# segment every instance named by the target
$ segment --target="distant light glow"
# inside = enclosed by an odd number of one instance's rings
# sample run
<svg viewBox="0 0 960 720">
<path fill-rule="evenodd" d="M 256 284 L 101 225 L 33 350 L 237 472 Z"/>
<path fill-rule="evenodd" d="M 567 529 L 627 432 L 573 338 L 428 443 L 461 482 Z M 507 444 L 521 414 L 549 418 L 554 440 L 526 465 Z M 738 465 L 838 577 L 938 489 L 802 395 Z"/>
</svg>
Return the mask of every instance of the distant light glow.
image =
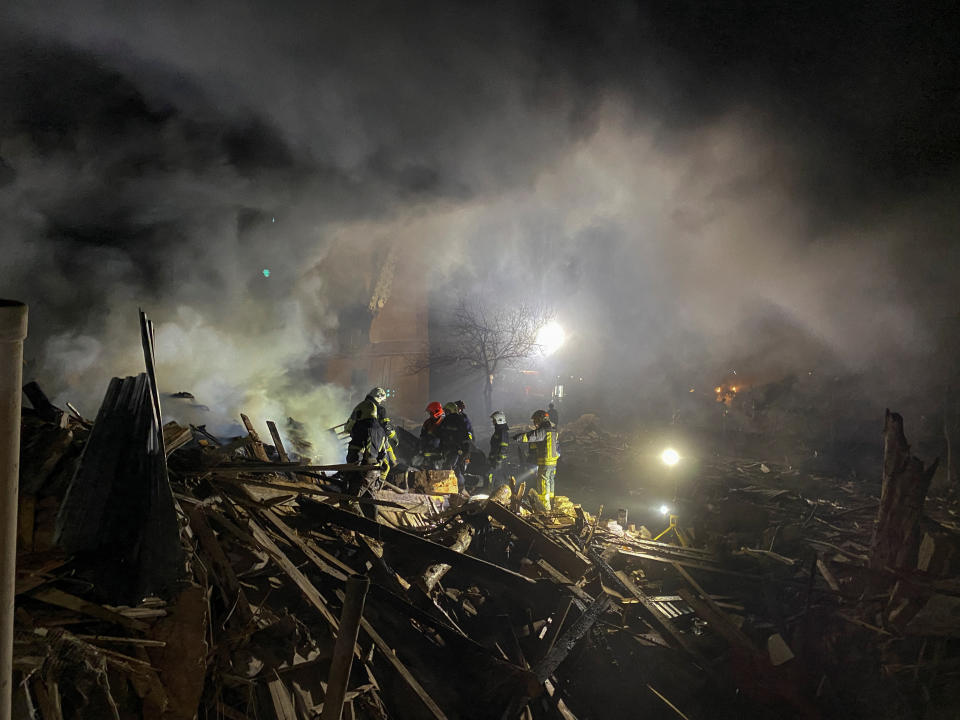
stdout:
<svg viewBox="0 0 960 720">
<path fill-rule="evenodd" d="M 536 338 L 536 342 L 540 346 L 542 353 L 546 356 L 552 355 L 564 344 L 566 337 L 565 331 L 560 324 L 555 321 L 550 321 L 541 327 L 538 332 Z"/>
<path fill-rule="evenodd" d="M 263 268 L 262 273 L 265 278 L 269 278 L 271 273 L 271 271 L 267 268 Z"/>
<path fill-rule="evenodd" d="M 668 505 L 664 504 L 659 507 L 659 511 L 661 515 L 666 515 L 669 513 L 670 509 Z"/>
<path fill-rule="evenodd" d="M 661 454 L 661 459 L 665 464 L 669 466 L 673 466 L 677 464 L 680 458 L 680 457 L 676 450 L 670 448 L 666 448 Z"/>
</svg>

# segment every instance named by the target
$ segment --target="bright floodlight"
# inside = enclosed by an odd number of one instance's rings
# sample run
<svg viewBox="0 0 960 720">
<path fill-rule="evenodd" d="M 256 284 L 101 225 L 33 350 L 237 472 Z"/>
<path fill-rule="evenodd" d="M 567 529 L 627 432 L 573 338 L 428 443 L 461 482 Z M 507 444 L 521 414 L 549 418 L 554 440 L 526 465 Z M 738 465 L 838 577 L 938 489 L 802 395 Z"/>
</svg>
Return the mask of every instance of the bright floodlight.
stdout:
<svg viewBox="0 0 960 720">
<path fill-rule="evenodd" d="M 537 334 L 536 341 L 544 355 L 550 355 L 556 352 L 565 342 L 565 332 L 560 324 L 554 321 L 550 321 L 541 327 Z"/>
<path fill-rule="evenodd" d="M 679 454 L 673 448 L 668 448 L 663 451 L 661 455 L 661 459 L 666 465 L 671 466 L 676 465 L 679 460 Z"/>
<path fill-rule="evenodd" d="M 668 506 L 664 504 L 660 506 L 659 511 L 662 515 L 666 515 L 668 514 L 670 510 L 669 506 Z"/>
</svg>

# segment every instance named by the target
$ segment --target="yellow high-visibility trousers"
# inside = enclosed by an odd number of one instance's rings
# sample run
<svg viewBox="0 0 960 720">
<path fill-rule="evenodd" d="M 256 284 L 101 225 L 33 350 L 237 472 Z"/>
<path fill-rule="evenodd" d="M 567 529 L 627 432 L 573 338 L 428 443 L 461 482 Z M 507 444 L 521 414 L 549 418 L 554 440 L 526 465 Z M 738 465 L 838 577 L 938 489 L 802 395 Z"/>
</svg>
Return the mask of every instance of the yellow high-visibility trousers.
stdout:
<svg viewBox="0 0 960 720">
<path fill-rule="evenodd" d="M 556 466 L 546 466 L 540 465 L 537 470 L 538 480 L 538 492 L 541 502 L 546 510 L 550 510 L 553 497 L 554 498 Z"/>
</svg>

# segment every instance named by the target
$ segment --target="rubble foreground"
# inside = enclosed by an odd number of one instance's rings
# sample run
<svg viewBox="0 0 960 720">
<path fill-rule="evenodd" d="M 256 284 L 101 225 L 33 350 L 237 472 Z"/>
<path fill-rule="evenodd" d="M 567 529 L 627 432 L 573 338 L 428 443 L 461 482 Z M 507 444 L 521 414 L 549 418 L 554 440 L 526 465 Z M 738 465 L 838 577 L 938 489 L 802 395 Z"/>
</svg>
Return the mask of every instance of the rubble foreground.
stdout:
<svg viewBox="0 0 960 720">
<path fill-rule="evenodd" d="M 879 498 L 867 483 L 800 483 L 794 470 L 774 464 L 717 458 L 704 467 L 688 493 L 700 508 L 684 529 L 689 543 L 659 541 L 565 501 L 552 514 L 535 513 L 515 482 L 477 500 L 439 492 L 412 471 L 358 502 L 378 506 L 378 520 L 355 513 L 330 477 L 345 467 L 291 463 L 275 424 L 266 423 L 272 443 L 260 439 L 257 418 L 242 417 L 248 434 L 226 443 L 195 427 L 163 422 L 153 369 L 152 326 L 142 317 L 145 374 L 112 381 L 95 420 L 51 406 L 35 384 L 25 389 L 33 407 L 23 413 L 15 651 L 15 718 L 299 719 L 329 718 L 820 718 L 953 718 L 960 685 L 960 595 L 955 508 L 945 497 L 925 502 L 933 469 L 910 455 L 900 415 L 888 412 L 884 434 L 884 478 Z"/>
</svg>

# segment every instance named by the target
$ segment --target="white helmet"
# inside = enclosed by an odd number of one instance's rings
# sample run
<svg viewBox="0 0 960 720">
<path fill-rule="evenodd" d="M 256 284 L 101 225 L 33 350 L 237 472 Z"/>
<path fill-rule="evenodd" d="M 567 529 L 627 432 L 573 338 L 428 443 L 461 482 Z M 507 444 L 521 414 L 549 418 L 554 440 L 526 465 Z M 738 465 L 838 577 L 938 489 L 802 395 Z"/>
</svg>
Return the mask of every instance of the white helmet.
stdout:
<svg viewBox="0 0 960 720">
<path fill-rule="evenodd" d="M 378 386 L 371 389 L 367 396 L 373 400 L 378 403 L 382 403 L 387 397 L 387 393 L 383 388 Z"/>
<path fill-rule="evenodd" d="M 506 424 L 507 420 L 504 411 L 498 410 L 491 414 L 491 418 L 495 424 Z"/>
</svg>

